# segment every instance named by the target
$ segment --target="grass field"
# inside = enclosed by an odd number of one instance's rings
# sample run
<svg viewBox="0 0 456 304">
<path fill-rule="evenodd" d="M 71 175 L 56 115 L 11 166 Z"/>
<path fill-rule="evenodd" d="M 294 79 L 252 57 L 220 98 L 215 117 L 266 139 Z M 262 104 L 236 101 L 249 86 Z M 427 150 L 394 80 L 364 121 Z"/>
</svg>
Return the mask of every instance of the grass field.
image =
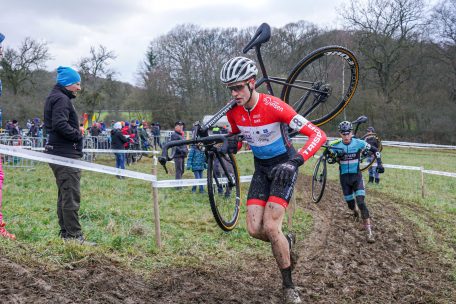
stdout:
<svg viewBox="0 0 456 304">
<path fill-rule="evenodd" d="M 11 258 L 29 264 L 40 263 L 52 268 L 59 265 L 68 266 L 89 259 L 111 259 L 139 272 L 146 272 L 153 268 L 169 266 L 211 264 L 241 264 L 243 255 L 270 255 L 269 245 L 252 239 L 247 234 L 245 224 L 245 210 L 243 206 L 238 227 L 230 233 L 221 232 L 213 219 L 206 194 L 191 194 L 190 187 L 180 191 L 172 189 L 159 189 L 160 211 L 163 246 L 159 249 L 155 245 L 151 187 L 149 183 L 133 179 L 119 180 L 112 176 L 85 171 L 82 175 L 81 187 L 82 199 L 80 215 L 83 229 L 88 239 L 100 245 L 95 247 L 64 245 L 58 237 L 57 215 L 55 210 L 57 191 L 51 169 L 45 164 L 37 164 L 33 170 L 5 168 L 5 182 L 3 190 L 3 210 L 8 229 L 17 235 L 18 242 L 0 240 L 1 252 Z M 427 241 L 430 249 L 442 252 L 442 258 L 454 261 L 456 244 L 456 178 L 425 175 L 426 198 L 421 198 L 420 175 L 417 171 L 387 169 L 381 180 L 380 185 L 368 188 L 368 195 L 383 195 L 397 202 L 402 214 L 414 222 Z M 390 148 L 386 147 L 383 152 L 384 163 L 419 166 L 429 169 L 456 172 L 456 152 Z M 293 218 L 293 229 L 303 236 L 309 233 L 312 226 L 312 217 L 299 208 Z M 251 154 L 239 154 L 238 158 L 241 175 L 249 175 L 253 172 Z M 152 166 L 150 159 L 144 158 L 137 164 L 129 169 L 150 173 Z M 336 166 L 330 166 L 329 179 L 338 180 Z M 165 175 L 163 168 L 158 168 L 160 179 L 173 179 L 173 174 Z M 304 166 L 303 174 L 311 174 L 314 160 Z M 242 199 L 245 203 L 248 184 L 242 184 Z M 309 200 L 310 193 L 298 193 L 298 199 Z M 115 161 L 108 157 L 98 163 L 113 165 Z M 192 172 L 186 172 L 184 178 L 192 178 Z"/>
</svg>

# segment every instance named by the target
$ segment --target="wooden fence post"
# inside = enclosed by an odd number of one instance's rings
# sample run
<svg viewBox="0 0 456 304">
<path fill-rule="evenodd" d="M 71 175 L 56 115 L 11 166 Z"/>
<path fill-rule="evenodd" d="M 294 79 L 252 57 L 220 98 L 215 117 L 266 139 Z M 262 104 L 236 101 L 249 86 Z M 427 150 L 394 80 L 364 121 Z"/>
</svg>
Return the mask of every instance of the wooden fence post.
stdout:
<svg viewBox="0 0 456 304">
<path fill-rule="evenodd" d="M 422 197 L 424 200 L 425 196 L 425 192 L 424 177 L 424 167 L 420 167 L 421 179 L 421 187 Z"/>
<path fill-rule="evenodd" d="M 156 247 L 161 248 L 161 240 L 160 219 L 159 207 L 158 196 L 158 188 L 153 186 L 153 181 L 151 184 L 153 196 L 154 213 L 155 233 Z M 155 166 L 153 163 L 152 168 L 152 174 L 156 176 L 157 176 L 157 171 L 156 158 L 154 155 L 155 162 Z"/>
</svg>

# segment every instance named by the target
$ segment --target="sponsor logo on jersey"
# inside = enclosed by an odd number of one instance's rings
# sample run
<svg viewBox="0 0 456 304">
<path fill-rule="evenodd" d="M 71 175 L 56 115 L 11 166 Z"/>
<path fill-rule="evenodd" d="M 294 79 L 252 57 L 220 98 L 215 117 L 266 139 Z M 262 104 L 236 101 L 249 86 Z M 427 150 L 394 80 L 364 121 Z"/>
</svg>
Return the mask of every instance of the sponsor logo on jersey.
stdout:
<svg viewBox="0 0 456 304">
<path fill-rule="evenodd" d="M 357 158 L 357 153 L 346 153 L 343 155 L 343 159 L 346 160 L 352 160 Z"/>
<path fill-rule="evenodd" d="M 316 153 L 316 150 L 315 150 L 319 142 L 321 141 L 322 137 L 321 130 L 317 127 L 314 125 L 308 122 L 307 127 L 316 133 L 316 135 L 313 140 L 306 149 L 303 153 L 311 156 Z"/>
<path fill-rule="evenodd" d="M 269 97 L 265 97 L 264 100 L 265 105 L 270 106 L 279 111 L 283 111 L 284 110 L 282 106 L 280 106 L 280 105 L 277 101 L 273 100 Z"/>
</svg>

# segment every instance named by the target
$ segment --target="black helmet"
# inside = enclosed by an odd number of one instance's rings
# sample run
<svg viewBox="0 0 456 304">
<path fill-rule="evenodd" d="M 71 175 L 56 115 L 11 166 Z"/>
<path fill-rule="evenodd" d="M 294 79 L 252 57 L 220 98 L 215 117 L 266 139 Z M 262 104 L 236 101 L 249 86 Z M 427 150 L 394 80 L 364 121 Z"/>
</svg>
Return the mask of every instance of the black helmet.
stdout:
<svg viewBox="0 0 456 304">
<path fill-rule="evenodd" d="M 340 133 L 342 133 L 351 132 L 353 129 L 352 123 L 348 121 L 343 121 L 339 124 L 338 129 Z"/>
</svg>

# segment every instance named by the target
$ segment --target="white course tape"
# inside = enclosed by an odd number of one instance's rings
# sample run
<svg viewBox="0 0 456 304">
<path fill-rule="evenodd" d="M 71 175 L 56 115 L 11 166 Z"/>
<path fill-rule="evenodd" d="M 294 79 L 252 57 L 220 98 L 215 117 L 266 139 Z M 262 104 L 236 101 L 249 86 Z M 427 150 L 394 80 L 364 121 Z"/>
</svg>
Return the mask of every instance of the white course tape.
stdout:
<svg viewBox="0 0 456 304">
<path fill-rule="evenodd" d="M 413 170 L 420 171 L 421 169 L 421 167 L 411 166 L 396 165 L 388 164 L 383 164 L 384 167 L 387 168 L 401 169 L 408 170 Z"/>
<path fill-rule="evenodd" d="M 135 153 L 154 154 L 158 154 L 162 153 L 160 151 L 140 150 L 123 150 L 103 149 L 83 149 L 82 152 L 85 153 L 124 153 L 126 154 L 131 153 Z M 28 146 L 20 146 L 26 149 L 36 151 L 44 151 L 45 149 L 44 147 L 34 148 L 32 148 Z"/>
<path fill-rule="evenodd" d="M 27 150 L 20 147 L 15 146 L 1 145 L 0 143 L 0 154 L 4 154 L 33 160 L 43 162 L 72 167 L 106 174 L 123 176 L 133 178 L 149 181 L 153 182 L 157 180 L 156 176 L 148 174 L 106 166 L 73 159 L 58 156 L 34 151 Z"/>
<path fill-rule="evenodd" d="M 456 146 L 446 145 L 430 144 L 420 143 L 406 142 L 390 141 L 382 140 L 382 145 L 386 146 L 401 147 L 415 148 L 428 149 L 445 149 L 452 150 L 456 149 Z"/>
<path fill-rule="evenodd" d="M 20 146 L 10 146 L 0 144 L 0 154 L 4 154 L 37 161 L 50 163 L 77 168 L 106 174 L 123 176 L 152 182 L 153 186 L 159 188 L 177 187 L 201 185 L 207 185 L 207 179 L 193 179 L 167 180 L 157 181 L 157 177 L 153 175 L 101 165 L 83 161 L 43 153 L 34 151 L 31 151 Z M 421 167 L 384 164 L 384 168 L 401 169 L 419 171 L 423 169 Z M 431 170 L 423 170 L 423 173 L 451 177 L 456 177 L 456 173 Z M 240 176 L 240 183 L 251 182 L 252 176 Z M 104 151 L 119 151 L 117 150 L 101 150 Z M 320 156 L 314 155 L 317 159 Z M 157 151 L 149 151 L 153 153 Z M 123 150 L 127 152 L 129 150 Z"/>
<path fill-rule="evenodd" d="M 121 150 L 103 149 L 83 149 L 82 152 L 99 153 L 136 153 L 155 154 L 159 154 L 162 152 L 156 151 L 138 150 Z"/>
<path fill-rule="evenodd" d="M 162 180 L 154 182 L 153 181 L 153 186 L 158 188 L 179 187 L 191 186 L 202 185 L 207 185 L 207 180 L 208 179 L 205 178 L 201 179 L 191 179 L 169 180 Z M 250 182 L 252 178 L 252 176 L 241 176 L 240 178 L 240 182 L 242 183 L 246 182 Z M 227 179 L 222 179 L 218 180 L 220 184 L 224 184 L 227 183 Z"/>
<path fill-rule="evenodd" d="M 456 173 L 448 172 L 437 171 L 431 170 L 423 170 L 424 173 L 436 175 L 451 177 L 455 177 L 456 179 Z"/>
</svg>

